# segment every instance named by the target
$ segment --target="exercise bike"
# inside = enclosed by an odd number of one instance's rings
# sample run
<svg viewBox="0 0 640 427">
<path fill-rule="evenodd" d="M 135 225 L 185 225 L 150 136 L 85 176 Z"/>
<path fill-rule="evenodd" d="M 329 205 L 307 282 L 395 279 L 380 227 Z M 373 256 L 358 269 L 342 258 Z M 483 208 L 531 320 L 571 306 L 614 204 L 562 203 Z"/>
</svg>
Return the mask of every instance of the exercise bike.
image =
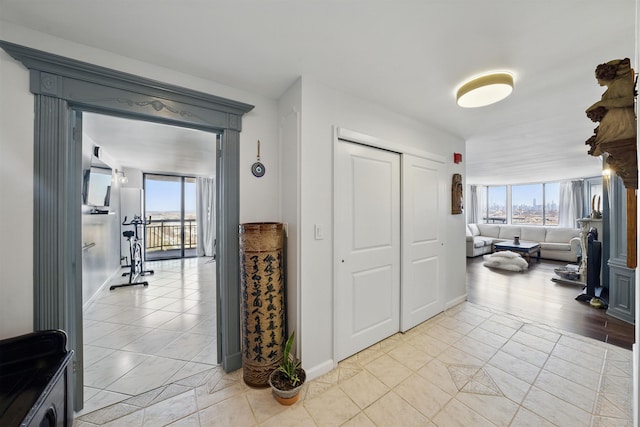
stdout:
<svg viewBox="0 0 640 427">
<path fill-rule="evenodd" d="M 122 274 L 123 277 L 128 275 L 129 279 L 128 283 L 110 286 L 110 290 L 123 287 L 138 285 L 148 286 L 148 281 L 135 282 L 138 276 L 142 276 L 154 274 L 154 270 L 145 270 L 144 265 L 142 240 L 139 236 L 139 228 L 141 225 L 145 225 L 151 222 L 151 219 L 147 220 L 142 219 L 139 215 L 135 215 L 133 219 L 128 224 L 126 215 L 121 225 L 129 226 L 129 225 L 133 226 L 134 230 L 123 231 L 123 237 L 129 242 L 130 256 L 130 271 Z"/>
</svg>

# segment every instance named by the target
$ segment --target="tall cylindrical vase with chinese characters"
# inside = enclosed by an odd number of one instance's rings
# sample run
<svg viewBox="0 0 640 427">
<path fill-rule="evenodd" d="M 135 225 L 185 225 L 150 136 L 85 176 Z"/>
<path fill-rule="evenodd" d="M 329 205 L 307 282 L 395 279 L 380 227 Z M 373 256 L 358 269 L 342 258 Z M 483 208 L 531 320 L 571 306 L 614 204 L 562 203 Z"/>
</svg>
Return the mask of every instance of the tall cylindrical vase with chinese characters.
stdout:
<svg viewBox="0 0 640 427">
<path fill-rule="evenodd" d="M 241 329 L 243 372 L 243 378 L 246 384 L 256 387 L 267 387 L 270 373 L 281 363 L 286 339 L 285 327 L 284 262 L 284 228 L 282 223 L 246 223 L 239 226 L 241 291 Z"/>
</svg>

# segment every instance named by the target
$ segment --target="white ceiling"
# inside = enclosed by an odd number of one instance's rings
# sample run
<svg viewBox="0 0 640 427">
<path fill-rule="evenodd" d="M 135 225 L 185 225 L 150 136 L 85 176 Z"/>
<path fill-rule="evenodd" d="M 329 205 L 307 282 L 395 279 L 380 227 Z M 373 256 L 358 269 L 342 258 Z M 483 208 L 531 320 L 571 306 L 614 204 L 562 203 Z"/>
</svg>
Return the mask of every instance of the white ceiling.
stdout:
<svg viewBox="0 0 640 427">
<path fill-rule="evenodd" d="M 583 111 L 602 95 L 593 74 L 597 64 L 617 58 L 630 57 L 635 65 L 635 0 L 227 0 L 112 0 L 106 3 L 81 0 L 28 0 L 0 0 L 0 19 L 49 34 L 277 99 L 300 76 L 310 76 L 338 89 L 384 105 L 393 110 L 442 129 L 467 140 L 466 166 L 467 182 L 485 183 L 528 182 L 598 175 L 601 161 L 587 155 L 585 143 L 595 128 Z M 461 109 L 455 105 L 454 93 L 456 86 L 471 75 L 494 69 L 514 71 L 516 80 L 514 93 L 505 101 L 480 109 Z"/>
<path fill-rule="evenodd" d="M 215 176 L 215 147 L 216 135 L 208 132 L 156 123 L 85 112 L 82 119 L 83 136 L 88 137 L 97 145 L 101 147 L 118 164 L 113 166 L 128 167 L 137 169 L 147 172 L 170 173 L 195 176 Z"/>
</svg>

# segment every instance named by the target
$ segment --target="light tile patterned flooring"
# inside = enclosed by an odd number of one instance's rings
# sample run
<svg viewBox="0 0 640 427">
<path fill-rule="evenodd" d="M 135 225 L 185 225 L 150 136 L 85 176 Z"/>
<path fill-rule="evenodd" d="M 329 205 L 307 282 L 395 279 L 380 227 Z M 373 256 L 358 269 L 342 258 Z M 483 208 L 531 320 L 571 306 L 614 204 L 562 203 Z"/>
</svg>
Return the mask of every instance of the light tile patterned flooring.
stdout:
<svg viewBox="0 0 640 427">
<path fill-rule="evenodd" d="M 198 284 L 199 279 L 211 281 L 206 264 L 188 259 L 181 274 L 177 265 L 153 263 L 157 272 L 148 289 L 141 288 L 105 295 L 94 304 L 117 306 L 108 318 L 91 320 L 114 324 L 128 317 L 134 318 L 133 329 L 122 326 L 104 330 L 104 339 L 86 342 L 89 348 L 119 340 L 128 342 L 119 348 L 95 348 L 93 364 L 86 366 L 87 378 L 107 377 L 102 391 L 115 394 L 107 407 L 105 397 L 101 398 L 103 409 L 83 411 L 73 424 L 78 427 L 98 425 L 121 426 L 534 426 L 632 426 L 632 360 L 630 351 L 466 302 L 447 311 L 403 334 L 397 334 L 339 363 L 336 369 L 306 384 L 300 401 L 291 407 L 280 406 L 273 398 L 269 389 L 253 389 L 243 383 L 241 370 L 228 374 L 211 364 L 215 357 L 215 342 L 208 338 L 215 327 L 212 308 L 216 298 Z M 115 369 L 105 361 L 107 355 L 125 354 Z M 125 304 L 116 293 L 128 294 L 131 301 L 143 301 L 144 306 Z M 99 336 L 97 324 L 87 330 L 88 338 Z M 160 333 L 161 338 L 152 339 L 148 328 Z M 156 354 L 140 352 L 155 347 Z M 97 308 L 86 313 L 98 317 Z M 187 350 L 188 356 L 180 355 L 179 348 Z M 92 369 L 102 359 L 105 366 Z M 94 397 L 101 393 L 96 387 Z"/>
</svg>

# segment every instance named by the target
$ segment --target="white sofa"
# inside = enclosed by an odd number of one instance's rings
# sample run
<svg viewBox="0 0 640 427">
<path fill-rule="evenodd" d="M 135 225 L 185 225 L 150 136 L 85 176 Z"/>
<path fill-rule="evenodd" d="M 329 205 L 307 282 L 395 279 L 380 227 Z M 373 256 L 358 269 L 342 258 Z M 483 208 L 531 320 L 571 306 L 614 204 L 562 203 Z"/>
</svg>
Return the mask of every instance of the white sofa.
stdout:
<svg viewBox="0 0 640 427">
<path fill-rule="evenodd" d="M 567 228 L 552 226 L 537 226 L 494 224 L 468 224 L 466 234 L 466 257 L 474 257 L 492 252 L 493 243 L 504 241 L 512 241 L 514 236 L 519 235 L 521 241 L 529 241 L 541 243 L 541 258 L 571 262 L 576 262 L 581 252 L 580 247 L 580 230 L 576 228 Z"/>
</svg>

